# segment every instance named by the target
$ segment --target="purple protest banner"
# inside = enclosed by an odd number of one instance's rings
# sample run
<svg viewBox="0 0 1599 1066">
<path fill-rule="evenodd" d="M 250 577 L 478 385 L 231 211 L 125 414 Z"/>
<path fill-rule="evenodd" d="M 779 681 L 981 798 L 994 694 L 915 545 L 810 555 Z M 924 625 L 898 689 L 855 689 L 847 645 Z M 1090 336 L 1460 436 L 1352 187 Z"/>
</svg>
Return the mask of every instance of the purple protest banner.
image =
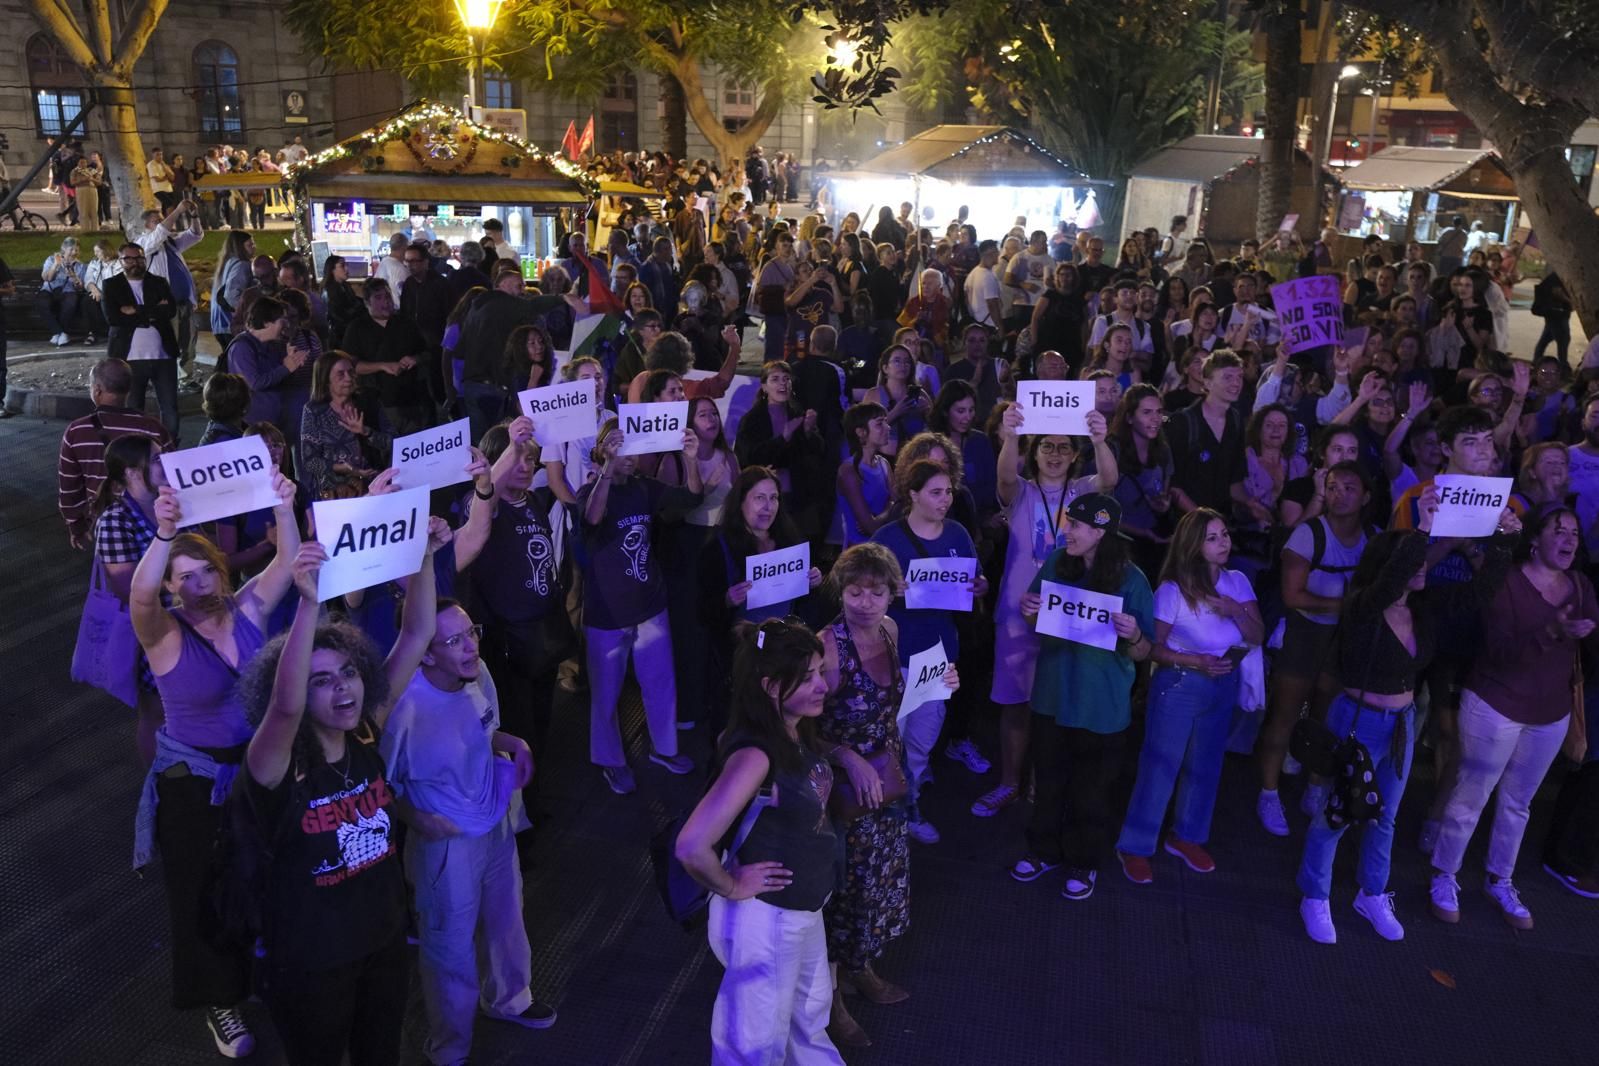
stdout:
<svg viewBox="0 0 1599 1066">
<path fill-rule="evenodd" d="M 1291 355 L 1303 350 L 1344 342 L 1343 310 L 1338 278 L 1330 275 L 1319 275 L 1289 281 L 1271 286 L 1271 293 L 1282 337 L 1278 350 Z"/>
</svg>

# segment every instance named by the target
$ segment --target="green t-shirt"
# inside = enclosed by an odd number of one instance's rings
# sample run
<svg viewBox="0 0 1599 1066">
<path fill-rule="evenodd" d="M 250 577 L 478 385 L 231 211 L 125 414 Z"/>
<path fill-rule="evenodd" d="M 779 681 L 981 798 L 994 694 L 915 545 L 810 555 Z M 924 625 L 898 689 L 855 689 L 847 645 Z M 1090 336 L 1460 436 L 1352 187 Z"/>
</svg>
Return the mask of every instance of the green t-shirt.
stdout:
<svg viewBox="0 0 1599 1066">
<path fill-rule="evenodd" d="M 1060 725 L 1108 735 L 1128 729 L 1131 718 L 1130 695 L 1135 675 L 1135 663 L 1124 654 L 1041 634 L 1031 705 L 1036 713 L 1051 717 Z M 1127 564 L 1119 594 L 1123 600 L 1123 612 L 1134 616 L 1145 637 L 1153 642 L 1155 634 L 1153 595 L 1146 577 L 1134 564 Z M 1058 549 L 1048 557 L 1029 587 L 1029 592 L 1039 593 L 1043 579 L 1061 582 L 1055 575 L 1066 550 Z"/>
</svg>

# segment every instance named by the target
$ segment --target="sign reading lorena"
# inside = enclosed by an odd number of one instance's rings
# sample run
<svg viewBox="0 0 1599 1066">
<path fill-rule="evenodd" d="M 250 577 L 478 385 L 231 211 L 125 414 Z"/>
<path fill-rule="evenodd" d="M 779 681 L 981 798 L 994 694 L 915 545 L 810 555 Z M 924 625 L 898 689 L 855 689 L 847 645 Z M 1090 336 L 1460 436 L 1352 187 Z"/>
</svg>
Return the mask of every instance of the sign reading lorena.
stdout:
<svg viewBox="0 0 1599 1066">
<path fill-rule="evenodd" d="M 1344 343 L 1342 296 L 1337 278 L 1329 274 L 1286 281 L 1270 288 L 1281 331 L 1279 350 L 1289 354 L 1326 345 Z"/>
<path fill-rule="evenodd" d="M 905 671 L 905 690 L 897 715 L 897 721 L 902 723 L 906 716 L 927 702 L 948 699 L 950 694 L 944 678 L 950 664 L 941 640 L 933 646 L 912 655 Z"/>
<path fill-rule="evenodd" d="M 518 403 L 522 413 L 533 421 L 535 441 L 543 448 L 597 435 L 596 399 L 594 381 L 576 380 L 518 392 Z"/>
<path fill-rule="evenodd" d="M 1036 624 L 1036 632 L 1106 650 L 1115 650 L 1117 636 L 1111 616 L 1122 611 L 1124 601 L 1118 596 L 1110 596 L 1046 580 L 1041 582 L 1040 593 L 1042 601 Z"/>
<path fill-rule="evenodd" d="M 746 557 L 746 580 L 752 583 L 745 602 L 746 610 L 794 600 L 807 594 L 809 587 L 810 551 L 809 542 L 802 542 L 794 546 Z"/>
<path fill-rule="evenodd" d="M 470 443 L 470 424 L 468 419 L 461 419 L 454 422 L 395 439 L 393 443 L 392 465 L 398 472 L 393 483 L 402 488 L 442 488 L 469 480 L 467 468 L 472 462 Z"/>
<path fill-rule="evenodd" d="M 417 487 L 376 496 L 316 502 L 311 506 L 318 540 L 327 549 L 328 557 L 319 574 L 319 600 L 324 601 L 342 594 L 415 574 L 420 567 L 427 539 L 430 489 Z"/>
<path fill-rule="evenodd" d="M 1028 380 L 1017 384 L 1017 403 L 1023 413 L 1023 423 L 1020 432 L 1030 435 L 1087 435 L 1086 415 L 1095 409 L 1094 381 L 1050 381 Z"/>
<path fill-rule="evenodd" d="M 1508 478 L 1440 474 L 1433 480 L 1440 506 L 1433 520 L 1431 535 L 1435 537 L 1464 537 L 1469 538 L 1489 536 L 1495 533 L 1503 510 L 1508 504 L 1514 479 Z"/>
<path fill-rule="evenodd" d="M 191 449 L 161 453 L 159 458 L 168 483 L 176 490 L 181 510 L 181 522 L 187 527 L 218 519 L 276 507 L 279 501 L 272 487 L 273 476 L 271 460 L 264 439 L 258 435 Z"/>
<path fill-rule="evenodd" d="M 943 558 L 934 557 L 912 560 L 906 570 L 906 583 L 905 604 L 908 609 L 938 609 L 970 612 L 973 608 L 973 595 L 970 588 L 977 571 L 977 560 L 973 558 L 947 557 Z"/>
<path fill-rule="evenodd" d="M 683 434 L 687 424 L 689 404 L 686 400 L 637 404 L 619 404 L 618 409 L 619 423 L 624 438 L 620 454 L 629 455 L 680 451 L 683 445 Z"/>
</svg>

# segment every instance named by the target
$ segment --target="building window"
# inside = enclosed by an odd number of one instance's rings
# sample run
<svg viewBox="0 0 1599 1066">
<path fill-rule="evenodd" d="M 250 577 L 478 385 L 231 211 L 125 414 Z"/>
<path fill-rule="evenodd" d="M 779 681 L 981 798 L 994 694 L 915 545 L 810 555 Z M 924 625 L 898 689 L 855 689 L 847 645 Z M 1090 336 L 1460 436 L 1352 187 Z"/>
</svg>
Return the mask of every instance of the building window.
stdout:
<svg viewBox="0 0 1599 1066">
<path fill-rule="evenodd" d="M 25 51 L 36 127 L 39 137 L 58 136 L 85 106 L 86 96 L 81 73 L 54 41 L 43 34 L 37 34 L 28 41 Z M 80 128 L 77 135 L 82 136 L 84 131 Z"/>
<path fill-rule="evenodd" d="M 200 136 L 205 140 L 236 144 L 244 143 L 244 119 L 239 83 L 239 64 L 237 54 L 225 43 L 212 41 L 201 44 L 195 51 L 194 58 Z"/>
<path fill-rule="evenodd" d="M 723 85 L 723 100 L 725 108 L 729 110 L 742 109 L 753 110 L 755 93 L 753 86 L 729 80 Z"/>
<path fill-rule="evenodd" d="M 597 130 L 598 142 L 597 150 L 603 152 L 626 151 L 636 151 L 638 147 L 638 120 L 636 111 L 601 111 Z"/>
<path fill-rule="evenodd" d="M 516 84 L 502 73 L 485 71 L 483 78 L 483 98 L 485 107 L 495 109 L 512 109 L 518 107 Z"/>
<path fill-rule="evenodd" d="M 631 109 L 636 103 L 638 90 L 636 76 L 630 71 L 623 70 L 612 74 L 602 94 L 602 102 L 606 105 L 619 105 Z M 623 109 L 617 106 L 617 110 Z"/>
<path fill-rule="evenodd" d="M 750 121 L 749 117 L 729 116 L 725 116 L 722 121 L 725 130 L 729 133 L 739 133 Z"/>
</svg>

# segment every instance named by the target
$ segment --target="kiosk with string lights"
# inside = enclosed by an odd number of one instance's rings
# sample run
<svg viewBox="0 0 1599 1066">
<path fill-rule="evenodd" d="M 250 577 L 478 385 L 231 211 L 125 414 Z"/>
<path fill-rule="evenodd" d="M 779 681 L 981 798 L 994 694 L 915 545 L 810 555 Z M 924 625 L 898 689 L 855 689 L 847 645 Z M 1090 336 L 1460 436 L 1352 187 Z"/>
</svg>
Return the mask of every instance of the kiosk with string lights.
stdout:
<svg viewBox="0 0 1599 1066">
<path fill-rule="evenodd" d="M 384 123 L 338 143 L 285 170 L 284 181 L 293 189 L 297 245 L 313 249 L 318 274 L 328 254 L 344 255 L 355 276 L 364 276 L 376 258 L 386 254 L 391 235 L 400 232 L 413 239 L 444 240 L 456 251 L 465 242 L 480 241 L 491 218 L 503 224 L 502 239 L 521 260 L 524 276 L 532 278 L 556 256 L 557 215 L 564 208 L 583 209 L 598 192 L 598 184 L 578 167 L 507 132 L 480 125 L 450 106 L 425 100 L 409 106 Z"/>
</svg>

